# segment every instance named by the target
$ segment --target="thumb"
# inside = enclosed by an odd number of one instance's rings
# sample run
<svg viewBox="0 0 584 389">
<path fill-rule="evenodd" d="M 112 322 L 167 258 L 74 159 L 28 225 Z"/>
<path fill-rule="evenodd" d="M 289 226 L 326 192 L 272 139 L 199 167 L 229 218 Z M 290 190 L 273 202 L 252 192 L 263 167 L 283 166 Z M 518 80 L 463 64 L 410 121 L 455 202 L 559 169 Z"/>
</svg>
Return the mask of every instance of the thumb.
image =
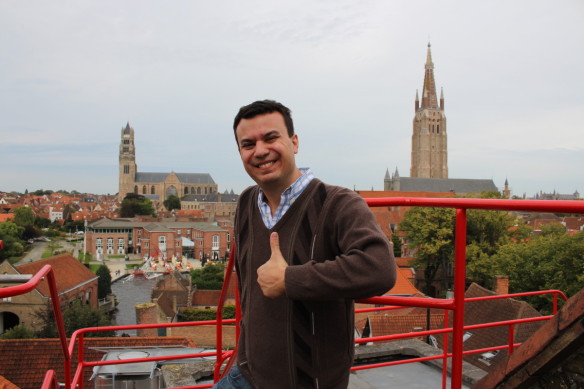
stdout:
<svg viewBox="0 0 584 389">
<path fill-rule="evenodd" d="M 270 244 L 272 256 L 276 253 L 281 255 L 280 247 L 279 242 L 279 236 L 277 232 L 272 232 L 270 236 Z"/>
</svg>

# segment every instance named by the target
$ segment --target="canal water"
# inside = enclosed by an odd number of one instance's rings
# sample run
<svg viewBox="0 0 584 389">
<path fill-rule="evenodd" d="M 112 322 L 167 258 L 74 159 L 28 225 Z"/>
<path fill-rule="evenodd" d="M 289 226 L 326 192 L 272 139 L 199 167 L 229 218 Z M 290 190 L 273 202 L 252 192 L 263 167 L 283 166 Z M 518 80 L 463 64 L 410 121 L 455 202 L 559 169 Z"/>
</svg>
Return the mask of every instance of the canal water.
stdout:
<svg viewBox="0 0 584 389">
<path fill-rule="evenodd" d="M 114 317 L 114 321 L 116 325 L 131 325 L 136 324 L 135 304 L 146 303 L 151 301 L 151 296 L 152 290 L 159 278 L 149 279 L 142 277 L 137 277 L 129 276 L 112 283 L 112 293 L 115 294 L 118 301 L 117 310 Z M 118 331 L 116 335 L 120 336 L 124 332 L 132 337 L 137 335 L 136 330 L 127 330 L 125 331 Z"/>
</svg>

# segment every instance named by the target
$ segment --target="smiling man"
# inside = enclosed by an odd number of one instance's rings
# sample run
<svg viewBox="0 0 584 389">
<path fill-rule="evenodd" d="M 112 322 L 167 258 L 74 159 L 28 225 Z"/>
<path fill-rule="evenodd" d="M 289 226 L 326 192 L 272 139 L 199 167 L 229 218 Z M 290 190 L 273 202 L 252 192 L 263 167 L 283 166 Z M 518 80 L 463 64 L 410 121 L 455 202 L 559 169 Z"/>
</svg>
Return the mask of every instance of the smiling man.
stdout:
<svg viewBox="0 0 584 389">
<path fill-rule="evenodd" d="M 347 388 L 354 352 L 354 300 L 380 295 L 388 291 L 395 284 L 396 266 L 390 245 L 363 199 L 356 193 L 344 188 L 328 185 L 315 178 L 311 170 L 296 167 L 295 156 L 299 148 L 298 136 L 295 132 L 290 110 L 279 102 L 264 100 L 242 107 L 234 120 L 234 132 L 244 169 L 258 185 L 246 189 L 240 196 L 235 219 L 236 262 L 242 311 L 241 334 L 238 345 L 237 362 L 227 376 L 213 388 L 279 388 Z"/>
</svg>

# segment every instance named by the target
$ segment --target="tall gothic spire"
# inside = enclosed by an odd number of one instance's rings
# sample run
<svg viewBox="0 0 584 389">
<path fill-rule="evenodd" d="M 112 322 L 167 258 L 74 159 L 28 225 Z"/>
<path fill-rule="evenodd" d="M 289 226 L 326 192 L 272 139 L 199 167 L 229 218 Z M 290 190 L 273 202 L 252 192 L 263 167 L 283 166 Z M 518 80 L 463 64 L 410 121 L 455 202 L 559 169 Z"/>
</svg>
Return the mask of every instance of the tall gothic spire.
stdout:
<svg viewBox="0 0 584 389">
<path fill-rule="evenodd" d="M 438 108 L 438 102 L 433 71 L 434 67 L 432 60 L 431 51 L 431 45 L 432 44 L 428 43 L 427 56 L 425 67 L 425 72 L 423 89 L 422 94 L 422 108 Z"/>
</svg>

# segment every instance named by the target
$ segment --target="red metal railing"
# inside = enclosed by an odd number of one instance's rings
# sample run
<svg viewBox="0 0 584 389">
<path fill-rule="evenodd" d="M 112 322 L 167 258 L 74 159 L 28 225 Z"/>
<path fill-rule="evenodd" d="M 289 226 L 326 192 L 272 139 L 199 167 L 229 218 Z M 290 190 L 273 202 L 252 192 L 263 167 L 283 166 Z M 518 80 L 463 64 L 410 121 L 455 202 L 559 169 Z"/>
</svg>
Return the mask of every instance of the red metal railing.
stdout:
<svg viewBox="0 0 584 389">
<path fill-rule="evenodd" d="M 482 199 L 428 198 L 414 198 L 401 197 L 365 199 L 370 207 L 403 206 L 440 207 L 454 208 L 456 212 L 454 271 L 454 299 L 433 299 L 402 297 L 376 297 L 359 301 L 363 303 L 391 306 L 383 308 L 362 309 L 361 312 L 384 309 L 396 309 L 404 307 L 419 307 L 443 309 L 445 314 L 444 324 L 445 328 L 441 329 L 394 335 L 357 339 L 356 344 L 440 334 L 444 336 L 444 348 L 442 354 L 434 356 L 362 366 L 355 366 L 351 370 L 358 370 L 438 359 L 443 359 L 443 388 L 446 387 L 447 360 L 452 357 L 451 388 L 460 388 L 462 384 L 462 369 L 463 355 L 474 353 L 506 349 L 511 353 L 519 344 L 513 341 L 513 327 L 518 324 L 549 319 L 549 316 L 464 326 L 464 304 L 471 301 L 515 297 L 547 293 L 553 293 L 553 313 L 557 313 L 557 296 L 567 299 L 561 291 L 545 291 L 465 299 L 466 259 L 466 210 L 471 209 L 533 211 L 584 214 L 584 201 L 507 200 Z M 236 323 L 236 336 L 239 335 L 239 322 L 241 315 L 238 295 L 237 300 L 236 319 L 225 320 L 221 317 L 234 264 L 234 256 L 232 251 L 218 308 L 217 321 L 115 326 L 83 329 L 75 332 L 68 345 L 63 322 L 54 275 L 50 266 L 44 266 L 40 271 L 24 284 L 0 289 L 0 298 L 22 294 L 32 291 L 46 277 L 48 282 L 65 364 L 65 388 L 83 388 L 83 372 L 85 368 L 96 366 L 151 361 L 157 361 L 209 356 L 214 355 L 217 359 L 214 375 L 215 380 L 220 379 L 220 368 L 226 360 L 228 368 L 232 363 L 235 351 L 222 350 L 222 325 Z M 89 332 L 150 328 L 191 326 L 215 324 L 217 328 L 217 351 L 187 355 L 143 358 L 119 361 L 84 361 L 83 348 L 85 334 Z M 509 326 L 509 335 L 508 344 L 477 350 L 463 351 L 463 335 L 465 330 L 502 326 Z M 58 386 L 55 374 L 52 370 L 46 373 L 43 389 Z M 76 343 L 78 348 L 78 363 L 74 378 L 71 382 L 71 360 Z M 449 311 L 453 311 L 453 327 L 448 327 Z M 448 351 L 448 334 L 452 334 L 452 352 Z M 212 385 L 196 385 L 188 388 L 208 388 Z"/>
</svg>

